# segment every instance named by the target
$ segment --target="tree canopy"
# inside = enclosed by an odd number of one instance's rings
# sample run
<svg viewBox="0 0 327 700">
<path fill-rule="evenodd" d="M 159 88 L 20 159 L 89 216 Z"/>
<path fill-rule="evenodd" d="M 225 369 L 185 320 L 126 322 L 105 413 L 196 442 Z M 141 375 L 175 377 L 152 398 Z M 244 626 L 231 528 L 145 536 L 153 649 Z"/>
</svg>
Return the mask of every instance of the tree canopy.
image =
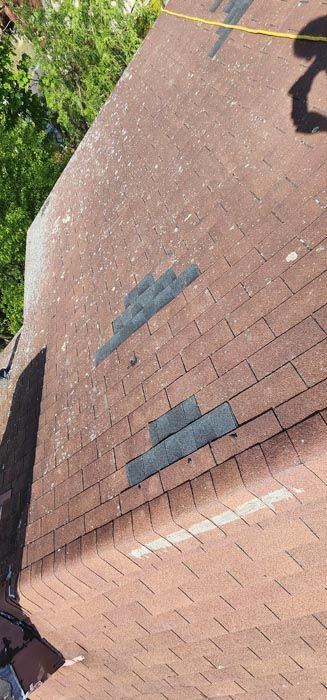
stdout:
<svg viewBox="0 0 327 700">
<path fill-rule="evenodd" d="M 18 29 L 32 42 L 40 71 L 40 84 L 48 107 L 56 112 L 58 123 L 70 145 L 76 147 L 114 87 L 138 48 L 160 9 L 160 0 L 152 0 L 147 6 L 137 0 L 131 13 L 126 11 L 126 3 L 122 0 L 61 0 L 57 3 L 45 2 L 42 7 L 33 9 L 26 0 L 18 11 L 19 18 Z"/>
<path fill-rule="evenodd" d="M 7 340 L 19 329 L 22 319 L 24 265 L 26 234 L 28 228 L 67 161 L 65 152 L 59 153 L 53 142 L 46 135 L 45 126 L 50 117 L 43 98 L 30 91 L 30 60 L 25 54 L 19 63 L 17 69 L 13 70 L 13 47 L 9 36 L 4 35 L 0 44 L 0 175 L 1 179 L 0 194 L 0 340 Z"/>
</svg>

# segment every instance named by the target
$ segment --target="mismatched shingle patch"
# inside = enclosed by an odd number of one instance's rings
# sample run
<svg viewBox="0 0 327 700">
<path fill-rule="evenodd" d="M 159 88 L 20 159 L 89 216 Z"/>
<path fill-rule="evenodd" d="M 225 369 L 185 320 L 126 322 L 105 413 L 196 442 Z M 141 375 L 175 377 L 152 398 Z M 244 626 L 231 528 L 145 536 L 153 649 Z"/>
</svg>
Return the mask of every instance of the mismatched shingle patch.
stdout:
<svg viewBox="0 0 327 700">
<path fill-rule="evenodd" d="M 234 430 L 238 425 L 229 405 L 227 402 L 201 416 L 194 395 L 188 399 L 172 409 L 155 421 L 149 424 L 149 428 L 153 446 L 149 451 L 127 463 L 126 468 L 129 485 L 134 486 L 160 470 L 197 450 L 212 441 Z"/>
<path fill-rule="evenodd" d="M 179 431 L 202 416 L 194 396 L 191 396 L 160 417 L 149 424 L 149 430 L 153 446 Z"/>
<path fill-rule="evenodd" d="M 224 8 L 224 10 L 227 14 L 226 21 L 227 24 L 238 24 L 238 23 L 244 14 L 251 5 L 254 0 L 230 0 Z M 219 49 L 220 49 L 232 30 L 227 28 L 219 27 L 217 30 L 218 38 L 211 50 L 209 51 L 209 55 L 212 59 L 216 55 Z M 213 12 L 218 8 L 222 0 L 214 0 L 214 1 L 209 10 Z"/>
<path fill-rule="evenodd" d="M 125 311 L 118 317 L 114 320 L 113 325 L 114 335 L 96 352 L 96 365 L 100 364 L 109 355 L 146 322 L 179 294 L 192 282 L 199 276 L 200 270 L 194 262 L 177 277 L 175 273 L 171 267 L 156 280 L 151 273 L 147 274 L 136 287 L 131 290 L 125 300 Z"/>
</svg>

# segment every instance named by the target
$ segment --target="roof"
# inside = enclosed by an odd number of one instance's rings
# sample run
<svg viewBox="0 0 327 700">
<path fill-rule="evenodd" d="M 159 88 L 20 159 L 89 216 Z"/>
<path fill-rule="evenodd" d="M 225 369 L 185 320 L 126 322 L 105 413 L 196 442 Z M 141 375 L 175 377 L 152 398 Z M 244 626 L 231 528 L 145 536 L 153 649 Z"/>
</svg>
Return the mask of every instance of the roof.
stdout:
<svg viewBox="0 0 327 700">
<path fill-rule="evenodd" d="M 323 64 L 320 54 L 312 59 L 319 68 L 313 82 L 292 41 L 232 31 L 212 59 L 207 56 L 215 41 L 214 27 L 162 14 L 65 170 L 28 233 L 24 324 L 9 378 L 1 393 L 4 436 L 1 446 L 2 480 L 2 576 L 14 580 L 19 571 L 20 607 L 66 658 L 85 657 L 83 662 L 59 671 L 34 697 L 42 699 L 140 698 L 178 700 L 203 698 L 323 698 L 327 683 L 324 649 L 325 497 L 327 439 L 326 384 L 326 130 L 324 126 Z M 324 11 L 324 2 L 306 3 L 254 0 L 241 18 L 246 26 L 298 32 Z M 177 12 L 225 20 L 221 6 L 211 15 L 208 3 L 173 0 L 168 7 Z"/>
</svg>

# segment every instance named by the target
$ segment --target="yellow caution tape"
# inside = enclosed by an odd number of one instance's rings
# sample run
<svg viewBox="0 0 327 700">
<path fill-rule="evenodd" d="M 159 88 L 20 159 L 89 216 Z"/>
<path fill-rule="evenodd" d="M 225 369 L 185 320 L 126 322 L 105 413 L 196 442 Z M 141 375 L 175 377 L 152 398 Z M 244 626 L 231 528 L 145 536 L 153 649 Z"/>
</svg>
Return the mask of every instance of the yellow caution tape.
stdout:
<svg viewBox="0 0 327 700">
<path fill-rule="evenodd" d="M 242 31 L 247 33 L 263 35 L 280 38 L 285 38 L 295 40 L 302 40 L 320 42 L 327 42 L 327 37 L 323 36 L 305 35 L 289 33 L 278 32 L 262 29 L 256 29 L 240 25 L 230 24 L 213 20 L 209 20 L 199 17 L 192 16 L 172 11 L 166 9 L 162 9 L 161 12 L 183 19 L 190 20 L 195 22 L 199 22 L 203 24 L 212 25 L 220 27 Z"/>
</svg>

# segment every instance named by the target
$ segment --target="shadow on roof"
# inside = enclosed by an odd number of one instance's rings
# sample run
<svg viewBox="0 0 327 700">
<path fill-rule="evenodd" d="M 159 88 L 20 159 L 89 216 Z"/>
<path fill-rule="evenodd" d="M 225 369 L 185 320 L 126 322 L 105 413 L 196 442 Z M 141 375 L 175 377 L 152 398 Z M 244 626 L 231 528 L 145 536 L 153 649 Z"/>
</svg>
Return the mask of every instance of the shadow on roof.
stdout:
<svg viewBox="0 0 327 700">
<path fill-rule="evenodd" d="M 292 106 L 291 117 L 297 132 L 304 133 L 314 133 L 320 131 L 327 131 L 327 116 L 313 111 L 309 111 L 308 106 L 308 102 L 309 94 L 315 79 L 321 72 L 327 72 L 327 43 L 302 40 L 294 40 L 293 51 L 295 56 L 307 61 L 311 61 L 310 65 L 306 72 L 293 84 L 288 93 L 292 98 Z M 298 34 L 302 35 L 327 36 L 327 14 L 308 23 Z"/>
<path fill-rule="evenodd" d="M 63 664 L 64 659 L 54 648 L 41 638 L 37 630 L 21 609 L 17 592 L 17 582 L 22 566 L 22 561 L 33 478 L 33 473 L 46 354 L 44 349 L 32 361 L 21 374 L 16 385 L 7 424 L 0 447 L 0 589 L 1 593 L 0 610 L 0 697 L 21 698 L 37 684 L 44 681 L 52 673 Z"/>
</svg>

